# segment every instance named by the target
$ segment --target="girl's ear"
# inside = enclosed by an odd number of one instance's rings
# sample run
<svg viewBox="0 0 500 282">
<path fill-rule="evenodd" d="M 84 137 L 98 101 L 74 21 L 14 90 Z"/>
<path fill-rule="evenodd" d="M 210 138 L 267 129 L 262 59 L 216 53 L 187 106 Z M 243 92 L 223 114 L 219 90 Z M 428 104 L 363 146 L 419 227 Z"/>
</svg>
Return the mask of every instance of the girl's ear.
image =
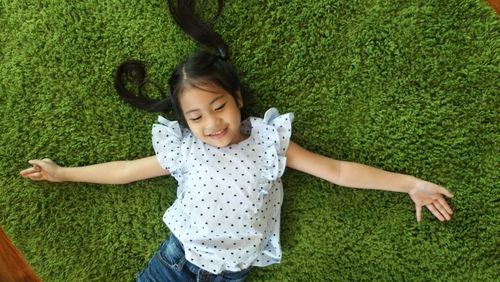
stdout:
<svg viewBox="0 0 500 282">
<path fill-rule="evenodd" d="M 241 109 L 243 106 L 244 105 L 242 97 L 240 90 L 238 90 L 236 94 L 237 94 L 237 98 L 236 101 L 239 108 Z"/>
</svg>

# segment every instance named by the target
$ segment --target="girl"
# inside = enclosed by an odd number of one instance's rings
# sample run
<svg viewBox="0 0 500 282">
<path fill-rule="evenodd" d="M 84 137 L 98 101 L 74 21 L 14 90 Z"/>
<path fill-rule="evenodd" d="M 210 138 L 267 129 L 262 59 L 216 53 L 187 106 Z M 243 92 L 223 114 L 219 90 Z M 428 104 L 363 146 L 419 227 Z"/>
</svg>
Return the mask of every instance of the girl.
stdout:
<svg viewBox="0 0 500 282">
<path fill-rule="evenodd" d="M 191 1 L 181 0 L 176 3 L 169 1 L 170 12 L 179 26 L 207 49 L 198 51 L 174 69 L 169 80 L 170 97 L 160 100 L 147 99 L 141 93 L 146 83 L 144 66 L 138 61 L 127 61 L 118 68 L 115 84 L 118 92 L 125 101 L 144 110 L 153 111 L 176 110 L 179 121 L 171 121 L 159 116 L 159 123 L 152 126 L 152 137 L 155 156 L 130 161 L 118 161 L 81 167 L 61 167 L 49 159 L 30 160 L 31 167 L 21 171 L 21 176 L 34 180 L 87 182 L 105 184 L 121 184 L 171 174 L 178 182 L 177 199 L 165 213 L 163 219 L 172 234 L 160 247 L 144 270 L 136 276 L 137 281 L 243 281 L 253 266 L 261 267 L 280 262 L 281 254 L 279 235 L 280 212 L 283 196 L 281 177 L 286 167 L 293 168 L 343 186 L 394 191 L 408 193 L 415 204 L 417 221 L 421 221 L 421 210 L 424 205 L 440 221 L 451 220 L 452 211 L 443 196 L 453 197 L 449 191 L 437 185 L 411 176 L 388 172 L 361 164 L 335 160 L 309 151 L 290 140 L 293 117 L 291 113 L 280 115 L 274 107 L 267 111 L 263 118 L 250 117 L 242 122 L 242 109 L 245 104 L 240 81 L 228 58 L 228 48 L 220 36 L 195 13 L 195 5 Z M 131 77 L 139 86 L 139 95 L 135 95 L 124 86 Z M 222 1 L 218 1 L 217 16 L 221 11 Z"/>
</svg>

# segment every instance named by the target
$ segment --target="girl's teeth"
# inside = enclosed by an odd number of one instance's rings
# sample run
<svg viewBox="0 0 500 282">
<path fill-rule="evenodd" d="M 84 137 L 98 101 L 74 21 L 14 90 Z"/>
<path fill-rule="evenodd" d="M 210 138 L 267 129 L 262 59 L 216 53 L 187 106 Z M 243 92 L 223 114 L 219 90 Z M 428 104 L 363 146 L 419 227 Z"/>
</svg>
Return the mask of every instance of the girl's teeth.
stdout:
<svg viewBox="0 0 500 282">
<path fill-rule="evenodd" d="M 214 136 L 212 135 L 218 135 L 222 133 L 224 131 L 222 130 L 216 132 L 210 135 Z"/>
</svg>

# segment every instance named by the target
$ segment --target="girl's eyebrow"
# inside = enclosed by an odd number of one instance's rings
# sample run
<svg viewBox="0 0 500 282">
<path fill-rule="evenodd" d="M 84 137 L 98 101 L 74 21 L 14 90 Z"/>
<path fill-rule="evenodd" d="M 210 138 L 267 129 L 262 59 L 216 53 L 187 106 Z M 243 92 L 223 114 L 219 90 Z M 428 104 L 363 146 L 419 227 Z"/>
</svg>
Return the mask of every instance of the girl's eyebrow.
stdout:
<svg viewBox="0 0 500 282">
<path fill-rule="evenodd" d="M 225 95 L 223 94 L 221 95 L 220 95 L 215 98 L 210 102 L 209 101 L 209 105 L 211 105 L 217 101 L 218 100 L 224 97 Z M 188 114 L 192 112 L 201 111 L 198 109 L 192 109 L 190 110 L 185 112 L 185 114 Z"/>
</svg>

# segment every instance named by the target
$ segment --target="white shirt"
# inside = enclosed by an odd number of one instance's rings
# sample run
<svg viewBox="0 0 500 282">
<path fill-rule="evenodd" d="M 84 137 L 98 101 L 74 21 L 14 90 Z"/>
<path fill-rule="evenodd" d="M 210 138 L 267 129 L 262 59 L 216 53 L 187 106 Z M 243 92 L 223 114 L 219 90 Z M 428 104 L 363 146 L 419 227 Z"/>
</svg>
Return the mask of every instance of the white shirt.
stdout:
<svg viewBox="0 0 500 282">
<path fill-rule="evenodd" d="M 280 212 L 283 196 L 281 178 L 286 166 L 286 153 L 290 138 L 293 113 L 279 115 L 276 109 L 272 108 L 265 113 L 264 119 L 252 117 L 242 122 L 241 131 L 251 136 L 239 143 L 225 147 L 215 147 L 204 143 L 198 139 L 187 129 L 181 129 L 178 123 L 159 117 L 160 124 L 153 125 L 152 132 L 153 146 L 161 166 L 168 170 L 178 182 L 177 198 L 173 205 L 165 212 L 163 219 L 171 231 L 183 244 L 187 260 L 209 272 L 216 274 L 226 271 L 236 272 L 254 266 L 264 266 L 281 262 L 281 251 L 279 238 Z"/>
</svg>

